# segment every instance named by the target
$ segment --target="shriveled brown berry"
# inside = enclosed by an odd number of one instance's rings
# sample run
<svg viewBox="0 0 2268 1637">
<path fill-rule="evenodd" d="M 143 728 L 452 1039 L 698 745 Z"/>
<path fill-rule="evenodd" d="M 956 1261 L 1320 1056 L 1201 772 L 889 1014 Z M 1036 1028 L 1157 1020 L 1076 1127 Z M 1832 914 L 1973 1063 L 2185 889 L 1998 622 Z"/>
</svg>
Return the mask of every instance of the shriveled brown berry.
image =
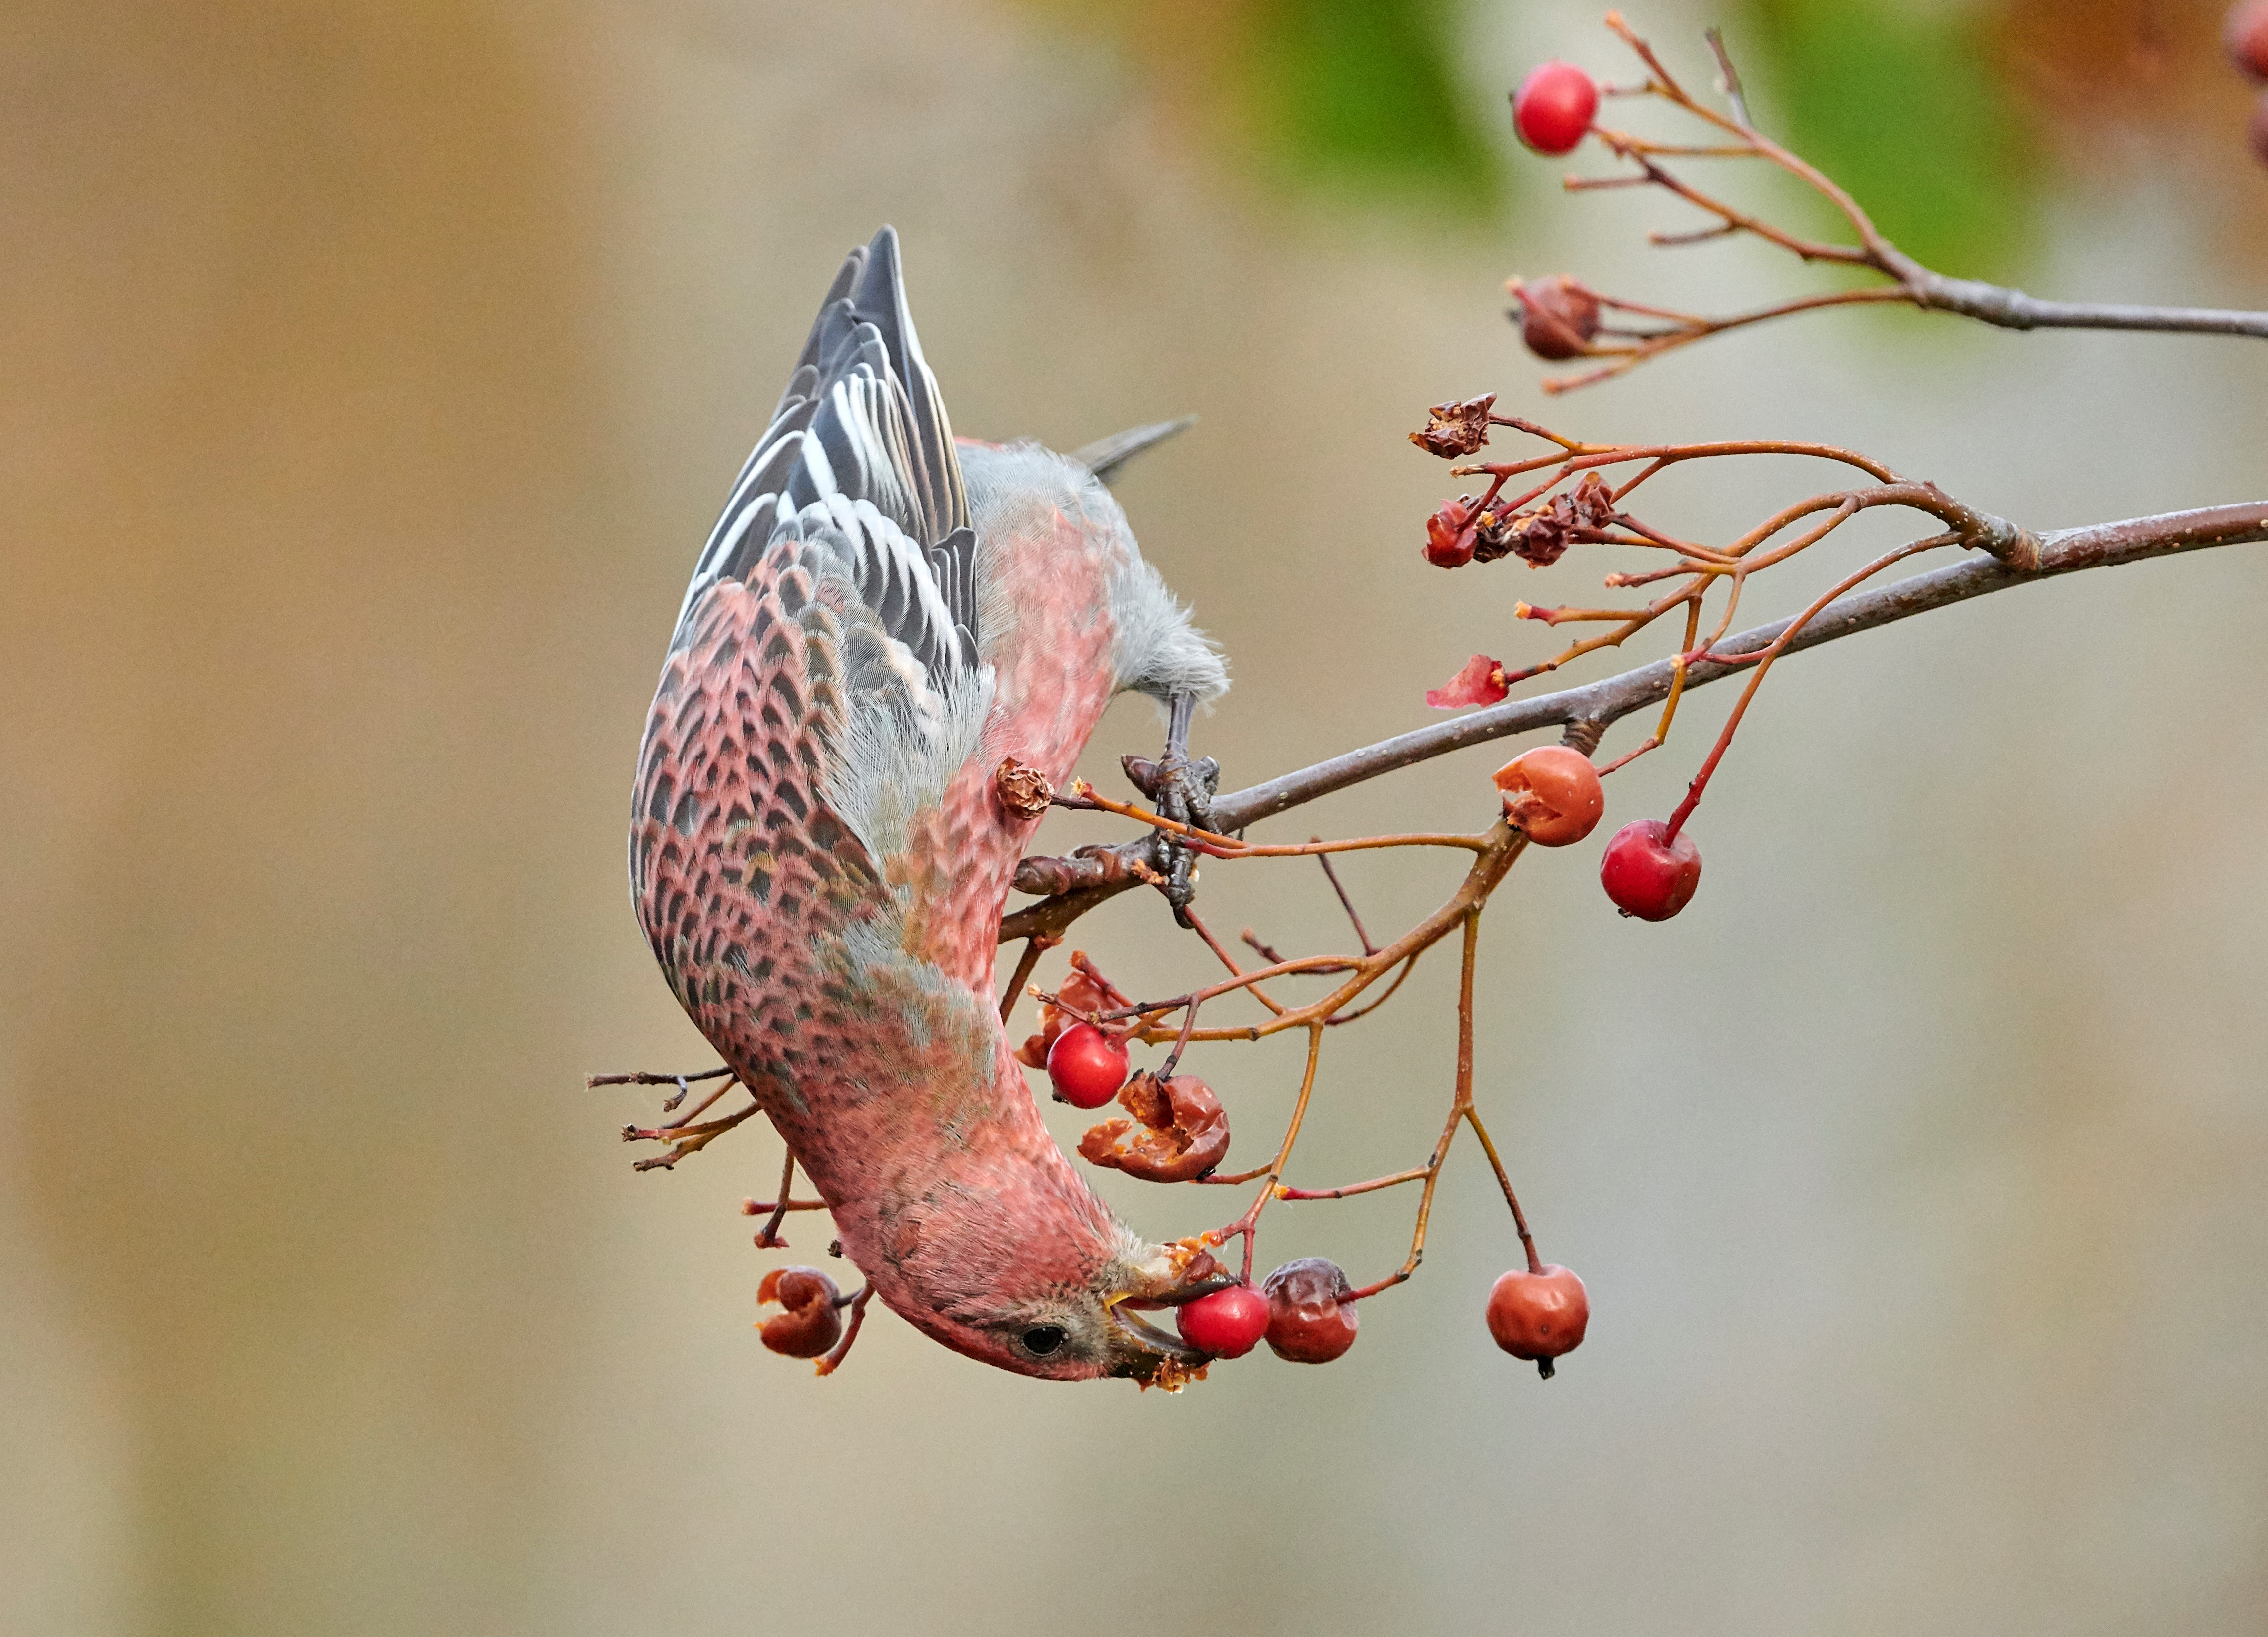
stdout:
<svg viewBox="0 0 2268 1637">
<path fill-rule="evenodd" d="M 1521 306 L 1522 343 L 1537 357 L 1550 361 L 1563 361 L 1583 355 L 1599 331 L 1602 307 L 1598 297 L 1570 276 L 1562 275 L 1530 284 L 1521 284 L 1515 291 Z"/>
<path fill-rule="evenodd" d="M 1491 394 L 1465 401 L 1453 401 L 1430 407 L 1426 428 L 1410 434 L 1410 442 L 1443 459 L 1457 459 L 1471 454 L 1488 443 L 1489 416 L 1496 395 Z"/>
<path fill-rule="evenodd" d="M 1261 1287 L 1270 1305 L 1266 1339 L 1278 1356 L 1294 1362 L 1323 1363 L 1340 1358 L 1353 1344 L 1359 1325 L 1357 1307 L 1349 1298 L 1352 1290 L 1342 1269 L 1328 1259 L 1309 1257 L 1285 1264 L 1269 1274 Z"/>
<path fill-rule="evenodd" d="M 1546 1264 L 1534 1272 L 1522 1268 L 1506 1271 L 1494 1283 L 1486 1308 L 1486 1323 L 1498 1346 L 1513 1356 L 1538 1362 L 1545 1377 L 1552 1373 L 1550 1361 L 1579 1346 L 1586 1335 L 1589 1313 L 1587 1293 L 1580 1277 L 1564 1267 Z"/>
<path fill-rule="evenodd" d="M 1603 812 L 1603 792 L 1598 775 L 1588 757 L 1569 746 L 1547 746 L 1530 750 L 1498 771 L 1493 780 L 1502 793 L 1506 817 L 1535 844 L 1556 848 L 1582 840 L 1595 826 Z"/>
<path fill-rule="evenodd" d="M 780 1302 L 786 1310 L 760 1324 L 761 1340 L 768 1349 L 790 1357 L 814 1358 L 828 1352 L 840 1338 L 843 1324 L 838 1304 L 841 1292 L 831 1278 L 819 1269 L 792 1266 L 768 1271 L 759 1286 L 759 1303 Z"/>
<path fill-rule="evenodd" d="M 1226 1155 L 1230 1143 L 1229 1120 L 1218 1097 L 1205 1082 L 1195 1076 L 1177 1075 L 1163 1080 L 1145 1071 L 1133 1074 L 1117 1095 L 1134 1119 L 1113 1118 L 1090 1128 L 1079 1144 L 1079 1154 L 1092 1163 L 1122 1170 L 1140 1179 L 1167 1183 L 1187 1181 L 1215 1169 Z"/>
<path fill-rule="evenodd" d="M 1027 820 L 1041 818 L 1047 811 L 1055 793 L 1051 785 L 1042 773 L 1012 758 L 1004 759 L 996 771 L 994 785 L 1002 808 L 1012 817 Z"/>
</svg>

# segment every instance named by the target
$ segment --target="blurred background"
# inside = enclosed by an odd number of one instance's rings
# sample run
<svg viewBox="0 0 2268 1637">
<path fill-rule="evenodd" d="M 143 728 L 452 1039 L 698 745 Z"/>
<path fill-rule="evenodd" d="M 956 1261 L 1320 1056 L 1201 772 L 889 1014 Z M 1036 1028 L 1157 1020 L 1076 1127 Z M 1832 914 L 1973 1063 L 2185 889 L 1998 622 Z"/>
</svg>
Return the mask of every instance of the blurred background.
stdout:
<svg viewBox="0 0 2268 1637">
<path fill-rule="evenodd" d="M 1631 78 L 1593 4 L 1374 0 L 1011 4 L 11 0 L 0 16 L 0 1630 L 27 1634 L 1106 1630 L 1653 1633 L 2258 1632 L 2268 1604 L 2268 1017 L 2257 984 L 2268 952 L 2266 550 L 2244 547 L 2013 593 L 1800 658 L 1776 673 L 1694 824 L 1709 870 L 1695 906 L 1661 927 L 1610 914 L 1591 844 L 1522 862 L 1486 925 L 1479 1085 L 1547 1255 L 1590 1281 L 1591 1338 L 1548 1386 L 1489 1344 L 1480 1306 L 1517 1247 L 1476 1154 L 1452 1161 L 1427 1264 L 1328 1369 L 1250 1357 L 1182 1396 L 1035 1385 L 954 1358 L 882 1313 L 828 1381 L 759 1347 L 746 1195 L 770 1196 L 777 1143 L 749 1126 L 669 1174 L 634 1175 L 616 1131 L 654 1100 L 582 1087 L 587 1072 L 710 1062 L 657 977 L 626 903 L 622 837 L 635 744 L 685 573 L 845 247 L 895 222 L 925 347 L 962 433 L 1078 443 L 1185 409 L 1205 418 L 1120 485 L 1145 547 L 1231 653 L 1239 685 L 1199 736 L 1238 786 L 1429 719 L 1421 696 L 1473 653 L 1541 654 L 1513 602 L 1580 599 L 1598 569 L 1425 571 L 1418 526 L 1452 481 L 1403 439 L 1430 402 L 1481 392 L 1590 439 L 1786 436 L 1841 442 L 2043 528 L 2268 492 L 2268 356 L 2250 342 L 1998 332 L 1910 313 L 1843 313 L 1729 337 L 1557 402 L 1502 316 L 1504 278 L 1571 270 L 1621 295 L 1710 309 L 1818 285 L 1755 244 L 1648 252 L 1644 230 L 1693 224 L 1667 198 L 1567 196 L 1509 137 L 1505 92 L 1547 55 Z M 1942 268 L 2071 297 L 2268 306 L 2268 179 L 2243 154 L 2244 88 L 2217 52 L 2218 4 L 2171 0 L 1643 0 L 1631 18 L 1696 85 L 1722 21 L 1764 122 L 1848 181 L 1895 238 Z M 1437 955 L 1389 1009 L 1333 1041 L 1294 1180 L 1319 1186 L 1419 1161 L 1447 1101 L 1454 960 Z M 1281 820 L 1279 834 L 1484 823 L 1491 747 Z M 1291 862 L 1208 871 L 1213 923 L 1312 950 L 1345 939 L 1319 873 Z M 1371 1279 L 1400 1260 L 1411 1198 L 1278 1208 L 1262 1263 L 1324 1253 Z M 1767 463 L 1660 483 L 1657 522 L 1719 537 L 1835 479 Z M 1152 902 L 1123 898 L 1076 940 L 1151 993 L 1205 964 Z M 1201 1051 L 1252 1159 L 1287 1104 L 1295 1046 Z M 1668 810 L 1732 698 L 1718 689 L 1609 791 L 1612 822 Z M 1438 903 L 1454 864 L 1377 856 L 1345 870 L 1374 931 Z M 1225 1197 L 1125 1184 L 1108 1191 L 1146 1230 L 1190 1233 L 1230 1213 Z M 1159 729 L 1124 702 L 1089 753 L 1098 781 Z M 1894 535 L 1871 517 L 1831 548 L 1842 564 Z M 792 1259 L 823 1261 L 826 1228 L 802 1217 Z M 1114 833 L 1057 816 L 1050 846 Z M 1756 176 L 1742 198 L 1806 209 Z"/>
</svg>

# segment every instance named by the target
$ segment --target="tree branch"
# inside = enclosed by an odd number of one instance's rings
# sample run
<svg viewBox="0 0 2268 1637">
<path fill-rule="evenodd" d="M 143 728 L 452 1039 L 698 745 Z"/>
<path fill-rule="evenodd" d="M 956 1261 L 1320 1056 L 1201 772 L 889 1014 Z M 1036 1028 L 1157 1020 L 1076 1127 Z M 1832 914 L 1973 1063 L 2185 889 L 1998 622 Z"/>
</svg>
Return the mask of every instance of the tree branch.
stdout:
<svg viewBox="0 0 2268 1637">
<path fill-rule="evenodd" d="M 1639 58 L 1650 78 L 1627 93 L 1659 97 L 1731 139 L 1726 145 L 1668 144 L 1599 126 L 1592 134 L 1618 158 L 1638 167 L 1635 173 L 1601 178 L 1569 176 L 1564 185 L 1571 192 L 1652 184 L 1716 218 L 1705 229 L 1650 234 L 1657 245 L 1691 244 L 1748 232 L 1807 261 L 1827 261 L 1864 269 L 1890 281 L 1889 286 L 1818 294 L 1720 318 L 1675 313 L 1576 287 L 1592 306 L 1588 327 L 1567 337 L 1577 345 L 1543 356 L 1603 358 L 1610 361 L 1585 373 L 1545 380 L 1544 389 L 1554 394 L 1613 377 L 1659 354 L 1734 328 L 1824 306 L 1894 300 L 2018 331 L 2048 328 L 2222 335 L 2268 339 L 2268 312 L 2050 300 L 1980 281 L 1950 277 L 1922 265 L 1889 241 L 1848 192 L 1800 156 L 1758 131 L 1749 119 L 1738 77 L 1718 30 L 1706 34 L 1731 113 L 1719 113 L 1688 92 L 1617 13 L 1609 13 L 1606 24 Z M 1859 243 L 1852 247 L 1805 240 L 1688 183 L 1657 161 L 1676 156 L 1764 159 L 1824 196 L 1845 218 Z M 1645 329 L 1601 329 L 1596 320 L 1602 307 L 1669 320 L 1665 327 Z M 1539 297 L 1515 278 L 1506 286 L 1526 314 Z M 1596 336 L 1620 336 L 1628 344 L 1598 341 Z"/>
<path fill-rule="evenodd" d="M 1936 608 L 2035 581 L 2223 545 L 2268 541 L 2268 503 L 2251 503 L 2176 512 L 2058 531 L 2041 536 L 2038 569 L 2024 572 L 1984 555 L 1841 599 L 1822 610 L 1789 645 L 1789 652 L 1807 649 Z M 1574 724 L 1604 726 L 1665 701 L 1675 678 L 1675 660 L 1663 660 L 1590 684 L 1502 704 L 1375 743 L 1214 800 L 1214 827 L 1226 833 L 1330 793 L 1446 753 L 1543 727 Z M 1059 933 L 1080 915 L 1136 881 L 1089 889 L 1042 899 L 1003 918 L 1000 940 Z M 1775 642 L 1791 622 L 1783 619 L 1724 638 L 1713 651 L 1736 656 L 1759 653 Z M 1687 691 L 1748 668 L 1742 666 L 1705 661 L 1688 666 L 1683 685 Z M 1130 851 L 1149 847 L 1146 837 L 1123 844 Z"/>
</svg>

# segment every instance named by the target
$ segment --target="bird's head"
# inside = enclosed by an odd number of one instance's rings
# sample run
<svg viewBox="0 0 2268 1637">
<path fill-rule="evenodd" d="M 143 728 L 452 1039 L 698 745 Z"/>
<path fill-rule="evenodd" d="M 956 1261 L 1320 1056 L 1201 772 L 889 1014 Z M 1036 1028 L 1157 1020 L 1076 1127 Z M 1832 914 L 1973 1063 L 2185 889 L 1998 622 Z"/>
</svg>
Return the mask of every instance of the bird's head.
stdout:
<svg viewBox="0 0 2268 1637">
<path fill-rule="evenodd" d="M 1145 1317 L 1233 1283 L 1209 1255 L 1189 1247 L 1147 1243 L 1115 1219 L 1040 1129 L 1040 1149 L 932 1174 L 890 1202 L 876 1222 L 876 1244 L 855 1247 L 882 1301 L 917 1327 L 967 1356 L 1028 1376 L 1064 1381 L 1113 1376 L 1174 1385 L 1207 1356 Z"/>
</svg>

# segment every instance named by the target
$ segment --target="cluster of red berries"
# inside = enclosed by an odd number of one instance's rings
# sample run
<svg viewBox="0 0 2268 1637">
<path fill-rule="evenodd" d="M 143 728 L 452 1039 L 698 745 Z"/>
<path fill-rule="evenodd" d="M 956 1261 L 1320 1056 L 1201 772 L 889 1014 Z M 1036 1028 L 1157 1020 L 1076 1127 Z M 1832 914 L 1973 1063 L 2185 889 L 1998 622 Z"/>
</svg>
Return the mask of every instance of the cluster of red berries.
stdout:
<svg viewBox="0 0 2268 1637">
<path fill-rule="evenodd" d="M 1248 1285 L 1231 1286 L 1185 1304 L 1176 1313 L 1182 1340 L 1216 1358 L 1233 1359 L 1249 1353 L 1263 1338 L 1278 1357 L 1300 1363 L 1326 1363 L 1343 1356 L 1352 1346 L 1359 1330 L 1358 1302 L 1342 1269 L 1327 1259 L 1308 1257 L 1285 1264 L 1268 1275 L 1257 1291 Z M 1506 1272 L 1495 1281 L 1486 1306 L 1485 1323 L 1500 1348 L 1515 1357 L 1536 1362 L 1548 1378 L 1554 1360 L 1581 1344 L 1588 1324 L 1588 1295 L 1580 1278 L 1563 1267 L 1535 1265 Z"/>
<path fill-rule="evenodd" d="M 1589 836 L 1603 813 L 1603 791 L 1590 758 L 1570 746 L 1548 746 L 1525 752 L 1494 774 L 1507 819 L 1534 844 L 1550 848 L 1572 844 Z M 1622 827 L 1609 842 L 1602 861 L 1601 885 L 1623 914 L 1654 922 L 1673 918 L 1692 899 L 1700 878 L 1701 857 L 1691 837 L 1657 821 L 1639 820 Z"/>
<path fill-rule="evenodd" d="M 2258 80 L 2268 81 L 2268 0 L 2241 0 L 2228 12 L 2223 36 L 2230 55 L 2241 70 Z M 2248 126 L 2248 136 L 2252 151 L 2264 165 L 2268 165 L 2268 89 L 2264 89 L 2256 100 Z"/>
</svg>

